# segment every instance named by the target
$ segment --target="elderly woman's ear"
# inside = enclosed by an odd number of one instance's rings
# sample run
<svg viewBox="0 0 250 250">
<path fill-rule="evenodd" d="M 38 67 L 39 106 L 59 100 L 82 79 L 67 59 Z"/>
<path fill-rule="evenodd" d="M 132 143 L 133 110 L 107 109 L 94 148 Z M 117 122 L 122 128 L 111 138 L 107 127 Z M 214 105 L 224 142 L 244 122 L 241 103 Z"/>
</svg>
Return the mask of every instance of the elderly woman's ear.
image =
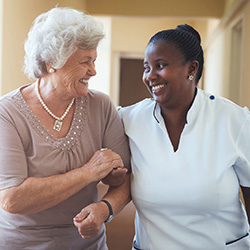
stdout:
<svg viewBox="0 0 250 250">
<path fill-rule="evenodd" d="M 46 67 L 48 73 L 54 73 L 56 71 L 54 67 L 52 67 L 52 65 L 48 63 L 45 63 Z"/>
</svg>

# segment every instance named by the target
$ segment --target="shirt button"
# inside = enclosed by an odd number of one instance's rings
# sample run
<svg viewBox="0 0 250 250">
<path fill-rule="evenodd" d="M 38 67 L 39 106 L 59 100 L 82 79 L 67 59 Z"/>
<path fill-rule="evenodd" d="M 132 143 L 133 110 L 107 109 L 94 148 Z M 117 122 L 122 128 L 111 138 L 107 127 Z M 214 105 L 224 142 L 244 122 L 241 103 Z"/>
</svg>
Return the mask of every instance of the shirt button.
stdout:
<svg viewBox="0 0 250 250">
<path fill-rule="evenodd" d="M 212 94 L 210 97 L 211 100 L 214 100 L 215 98 L 214 94 L 213 96 Z"/>
</svg>

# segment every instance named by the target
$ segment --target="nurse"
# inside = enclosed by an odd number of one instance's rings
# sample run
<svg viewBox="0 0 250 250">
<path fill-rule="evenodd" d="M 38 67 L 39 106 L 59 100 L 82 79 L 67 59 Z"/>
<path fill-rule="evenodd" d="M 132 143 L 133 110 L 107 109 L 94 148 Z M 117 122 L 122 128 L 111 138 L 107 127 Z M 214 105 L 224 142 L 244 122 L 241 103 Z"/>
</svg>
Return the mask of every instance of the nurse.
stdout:
<svg viewBox="0 0 250 250">
<path fill-rule="evenodd" d="M 129 141 L 132 157 L 132 167 L 131 186 L 132 198 L 137 209 L 135 224 L 136 233 L 133 244 L 133 249 L 150 250 L 205 250 L 240 249 L 245 250 L 250 249 L 249 225 L 246 211 L 240 199 L 240 185 L 244 195 L 246 206 L 249 210 L 250 202 L 250 115 L 248 108 L 242 108 L 228 100 L 208 93 L 197 87 L 203 68 L 203 52 L 199 33 L 188 25 L 179 25 L 176 29 L 166 30 L 157 33 L 150 40 L 145 52 L 143 81 L 154 99 L 146 99 L 134 105 L 124 108 L 120 112 Z"/>
</svg>

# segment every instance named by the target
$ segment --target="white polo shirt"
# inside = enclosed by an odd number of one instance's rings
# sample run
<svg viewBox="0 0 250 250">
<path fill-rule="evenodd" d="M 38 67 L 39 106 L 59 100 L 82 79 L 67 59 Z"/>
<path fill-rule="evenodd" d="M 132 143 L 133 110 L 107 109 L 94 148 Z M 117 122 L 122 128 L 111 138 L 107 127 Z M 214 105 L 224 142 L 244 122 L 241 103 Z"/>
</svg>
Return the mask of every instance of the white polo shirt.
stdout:
<svg viewBox="0 0 250 250">
<path fill-rule="evenodd" d="M 134 249 L 151 250 L 217 250 L 228 249 L 243 250 L 250 249 L 250 238 L 247 234 L 249 230 L 246 214 L 240 199 L 239 185 L 250 187 L 250 114 L 248 108 L 242 108 L 224 98 L 216 97 L 198 89 L 195 99 L 187 115 L 187 122 L 181 135 L 178 151 L 174 152 L 161 114 L 159 105 L 152 99 L 146 99 L 134 105 L 121 109 L 120 112 L 129 141 L 132 155 L 132 174 L 131 187 L 132 197 L 137 210 L 135 222 L 136 233 L 134 241 Z"/>
</svg>

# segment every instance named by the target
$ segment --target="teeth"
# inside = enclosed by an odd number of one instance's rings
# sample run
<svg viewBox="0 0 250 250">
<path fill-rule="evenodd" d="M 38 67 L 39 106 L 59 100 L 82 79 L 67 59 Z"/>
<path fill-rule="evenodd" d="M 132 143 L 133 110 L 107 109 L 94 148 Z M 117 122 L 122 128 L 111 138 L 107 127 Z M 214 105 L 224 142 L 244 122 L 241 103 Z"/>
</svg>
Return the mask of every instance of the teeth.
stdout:
<svg viewBox="0 0 250 250">
<path fill-rule="evenodd" d="M 83 83 L 88 83 L 89 80 L 80 79 L 80 82 Z"/>
<path fill-rule="evenodd" d="M 161 89 L 165 87 L 165 85 L 163 84 L 159 84 L 161 85 L 157 85 L 152 87 L 152 91 L 156 91 Z"/>
</svg>

